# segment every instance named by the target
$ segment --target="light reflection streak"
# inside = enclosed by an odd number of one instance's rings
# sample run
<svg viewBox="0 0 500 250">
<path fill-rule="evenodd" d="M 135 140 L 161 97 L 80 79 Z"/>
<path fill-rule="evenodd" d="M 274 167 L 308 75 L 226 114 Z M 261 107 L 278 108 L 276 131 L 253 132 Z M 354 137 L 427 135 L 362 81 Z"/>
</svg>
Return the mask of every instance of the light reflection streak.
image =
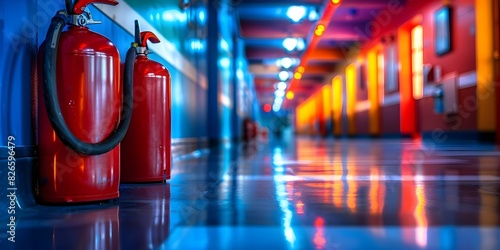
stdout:
<svg viewBox="0 0 500 250">
<path fill-rule="evenodd" d="M 384 174 L 381 173 L 379 168 L 375 166 L 372 166 L 370 176 L 370 188 L 369 192 L 370 206 L 370 223 L 372 231 L 380 235 L 384 235 L 385 233 L 384 229 L 380 226 L 384 225 L 383 218 L 382 216 L 385 203 L 384 204 L 385 194 L 385 182 L 380 182 L 380 176 Z M 378 225 L 380 227 L 374 227 Z"/>
<path fill-rule="evenodd" d="M 428 223 L 426 214 L 425 210 L 426 200 L 424 186 L 420 184 L 416 186 L 415 190 L 418 203 L 415 209 L 414 216 L 416 220 L 417 225 L 416 236 L 416 242 L 418 246 L 422 247 L 426 247 L 427 245 L 427 237 Z"/>
<path fill-rule="evenodd" d="M 480 249 L 499 249 L 500 246 L 496 246 L 498 237 L 493 229 L 498 223 L 500 218 L 497 212 L 500 210 L 498 200 L 498 196 L 493 193 L 491 189 L 492 185 L 491 182 L 482 181 L 480 185 L 480 202 L 479 220 L 481 227 L 480 231 L 481 239 L 481 245 Z M 493 157 L 481 157 L 479 160 L 479 177 L 490 176 L 499 176 L 498 168 L 493 168 L 490 166 L 497 166 L 497 159 Z"/>
<path fill-rule="evenodd" d="M 333 193 L 332 191 L 333 199 L 333 203 L 335 207 L 339 208 L 343 206 L 344 196 L 343 197 L 344 189 L 344 181 L 340 180 L 338 181 L 334 181 L 333 184 Z M 344 169 L 342 165 L 342 160 L 340 155 L 336 154 L 334 156 L 334 169 L 340 172 L 337 174 L 341 177 L 344 177 Z"/>
<path fill-rule="evenodd" d="M 400 213 L 402 226 L 416 226 L 415 230 L 402 229 L 403 235 L 403 239 L 407 242 L 414 242 L 419 246 L 425 248 L 428 244 L 428 221 L 426 213 L 426 198 L 424 181 L 428 181 L 428 178 L 423 171 L 422 165 L 415 161 L 415 152 L 412 150 L 403 148 L 401 160 L 401 207 Z M 406 216 L 411 213 L 414 216 Z"/>
<path fill-rule="evenodd" d="M 325 245 L 326 245 L 326 241 L 324 233 L 324 219 L 320 217 L 317 217 L 314 223 L 314 224 L 316 231 L 314 235 L 313 241 L 315 245 L 316 249 L 324 249 Z"/>
<path fill-rule="evenodd" d="M 299 200 L 296 205 L 296 210 L 298 214 L 303 215 L 304 213 L 304 204 L 302 200 Z"/>
<path fill-rule="evenodd" d="M 355 178 L 357 174 L 357 172 L 355 168 L 349 165 L 348 166 L 348 172 L 347 187 L 348 191 L 347 198 L 347 206 L 353 214 L 354 213 L 355 213 L 357 209 L 356 210 L 357 206 L 356 201 L 358 190 L 358 184 L 356 180 L 355 182 Z"/>
<path fill-rule="evenodd" d="M 273 165 L 275 169 L 274 174 L 274 181 L 276 189 L 276 198 L 283 213 L 283 220 L 284 234 L 285 238 L 289 243 L 292 249 L 294 248 L 296 237 L 293 229 L 291 226 L 292 216 L 292 212 L 289 208 L 290 204 L 287 198 L 287 188 L 290 189 L 290 187 L 283 178 L 283 171 L 275 171 L 278 169 L 282 169 L 284 168 L 282 164 L 278 164 L 283 160 L 281 148 L 275 148 L 273 154 Z M 291 186 L 292 192 L 290 195 L 293 195 L 293 186 Z"/>
</svg>

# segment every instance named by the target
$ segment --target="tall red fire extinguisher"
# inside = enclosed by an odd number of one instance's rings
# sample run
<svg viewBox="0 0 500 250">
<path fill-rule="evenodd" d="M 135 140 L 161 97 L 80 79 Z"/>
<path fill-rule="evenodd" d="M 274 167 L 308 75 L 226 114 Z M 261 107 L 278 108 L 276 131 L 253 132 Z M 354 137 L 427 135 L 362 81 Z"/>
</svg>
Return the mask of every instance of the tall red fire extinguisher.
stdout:
<svg viewBox="0 0 500 250">
<path fill-rule="evenodd" d="M 122 166 L 121 171 L 121 181 L 126 182 L 150 182 L 163 181 L 170 178 L 171 158 L 171 96 L 170 85 L 171 79 L 169 71 L 161 64 L 148 58 L 148 50 L 147 41 L 154 43 L 159 43 L 160 41 L 154 33 L 148 31 L 144 32 L 140 32 L 138 21 L 136 19 L 135 24 L 135 43 L 140 44 L 137 48 L 137 55 L 134 66 L 134 93 L 136 93 L 134 101 L 134 111 L 128 131 L 121 145 L 122 152 L 121 157 Z"/>
<path fill-rule="evenodd" d="M 124 69 L 123 90 L 121 86 L 120 59 L 118 51 L 114 44 L 104 36 L 90 31 L 87 25 L 97 23 L 86 9 L 87 5 L 94 2 L 112 5 L 119 4 L 114 0 L 80 0 L 75 3 L 71 0 L 66 0 L 66 10 L 60 10 L 52 20 L 44 42 L 40 49 L 40 78 L 42 87 L 39 93 L 39 153 L 40 157 L 38 185 L 40 202 L 47 203 L 84 202 L 113 199 L 119 197 L 120 157 L 120 149 L 119 144 L 125 135 L 129 125 L 132 111 L 132 87 L 133 69 L 136 51 L 134 45 L 128 50 Z M 68 25 L 66 32 L 61 30 Z"/>
</svg>

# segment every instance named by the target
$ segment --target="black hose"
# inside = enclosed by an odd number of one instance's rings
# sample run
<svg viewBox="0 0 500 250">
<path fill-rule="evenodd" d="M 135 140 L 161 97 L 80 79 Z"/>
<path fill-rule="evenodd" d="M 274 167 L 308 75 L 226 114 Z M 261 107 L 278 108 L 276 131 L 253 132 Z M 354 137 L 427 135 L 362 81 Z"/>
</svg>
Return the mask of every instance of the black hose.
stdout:
<svg viewBox="0 0 500 250">
<path fill-rule="evenodd" d="M 74 4 L 75 6 L 74 0 L 67 0 L 65 1 L 66 5 L 66 9 L 68 14 L 72 15 L 76 14 L 74 12 Z"/>
<path fill-rule="evenodd" d="M 123 93 L 124 97 L 120 123 L 115 131 L 103 141 L 98 143 L 90 143 L 84 142 L 77 138 L 69 129 L 64 119 L 59 103 L 57 92 L 56 78 L 57 50 L 60 36 L 65 24 L 65 20 L 57 16 L 52 19 L 51 24 L 47 33 L 44 47 L 43 68 L 44 79 L 43 83 L 45 103 L 49 119 L 57 135 L 63 144 L 75 151 L 82 154 L 89 155 L 98 155 L 108 152 L 116 147 L 124 137 L 128 129 L 131 119 L 133 99 L 133 79 L 134 63 L 136 55 L 135 47 L 132 46 L 127 52 L 124 70 Z"/>
<path fill-rule="evenodd" d="M 140 47 L 141 45 L 140 28 L 139 25 L 138 20 L 135 20 L 135 32 L 134 37 L 135 43 L 137 43 Z"/>
</svg>

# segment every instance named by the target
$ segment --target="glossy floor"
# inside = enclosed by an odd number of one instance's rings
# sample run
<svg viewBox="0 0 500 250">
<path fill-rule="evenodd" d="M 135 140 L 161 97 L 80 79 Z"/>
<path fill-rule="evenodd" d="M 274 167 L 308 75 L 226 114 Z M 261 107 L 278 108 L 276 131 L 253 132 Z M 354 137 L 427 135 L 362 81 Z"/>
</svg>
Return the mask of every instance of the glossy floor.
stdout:
<svg viewBox="0 0 500 250">
<path fill-rule="evenodd" d="M 496 146 L 461 143 L 449 143 L 443 144 L 410 140 L 346 140 L 301 138 L 287 141 L 265 142 L 210 150 L 177 159 L 169 182 L 155 184 L 121 185 L 121 198 L 109 203 L 78 206 L 40 206 L 19 212 L 16 231 L 16 243 L 8 245 L 3 237 L 2 244 L 19 249 L 500 249 L 500 152 Z"/>
</svg>

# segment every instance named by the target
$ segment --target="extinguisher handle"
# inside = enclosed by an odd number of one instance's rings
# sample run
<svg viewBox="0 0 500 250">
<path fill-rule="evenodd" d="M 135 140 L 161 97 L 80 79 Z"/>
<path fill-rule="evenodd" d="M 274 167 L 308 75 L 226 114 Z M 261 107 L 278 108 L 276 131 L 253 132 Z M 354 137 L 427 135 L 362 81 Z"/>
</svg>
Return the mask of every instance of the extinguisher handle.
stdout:
<svg viewBox="0 0 500 250">
<path fill-rule="evenodd" d="M 112 5 L 114 6 L 120 3 L 116 0 L 77 0 L 72 9 L 72 10 L 69 11 L 72 12 L 77 15 L 82 14 L 84 11 L 87 5 L 91 4 L 92 3 L 98 3 Z"/>
<path fill-rule="evenodd" d="M 153 43 L 160 43 L 160 41 L 158 37 L 152 32 L 148 31 L 145 31 L 140 33 L 141 41 L 141 47 L 147 47 L 147 42 L 148 40 Z"/>
</svg>

